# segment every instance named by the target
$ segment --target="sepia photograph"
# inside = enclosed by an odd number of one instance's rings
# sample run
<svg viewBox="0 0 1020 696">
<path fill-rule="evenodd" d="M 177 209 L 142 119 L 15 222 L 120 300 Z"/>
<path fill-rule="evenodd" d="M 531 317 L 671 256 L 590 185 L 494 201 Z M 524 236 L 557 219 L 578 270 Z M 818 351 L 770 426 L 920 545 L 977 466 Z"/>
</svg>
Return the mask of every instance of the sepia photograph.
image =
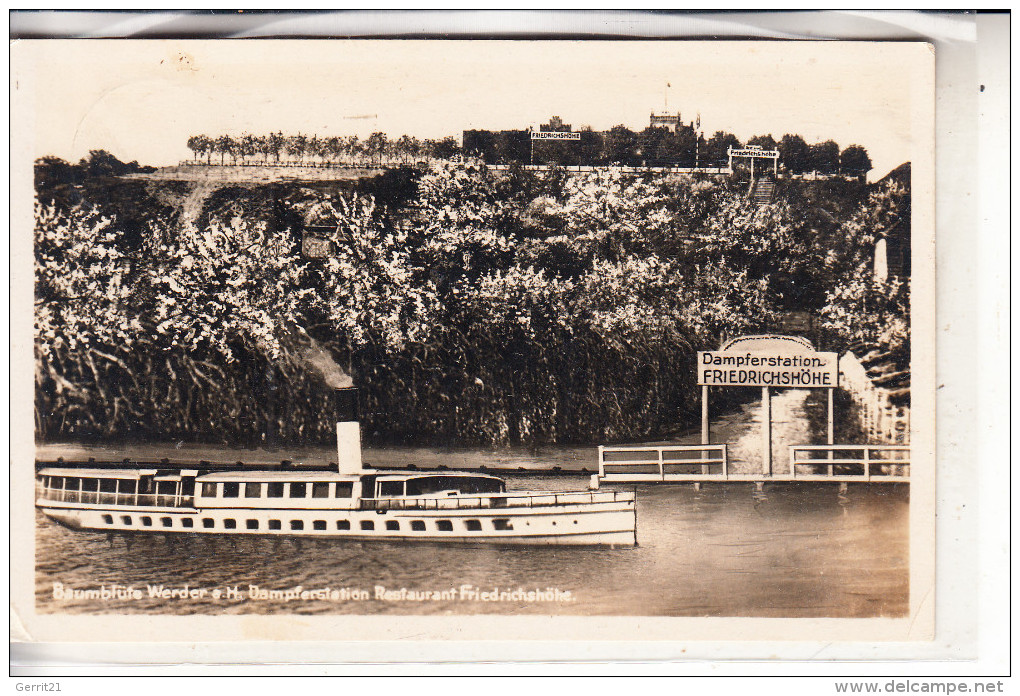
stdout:
<svg viewBox="0 0 1020 696">
<path fill-rule="evenodd" d="M 27 287 L 23 371 L 33 427 L 12 459 L 12 542 L 25 550 L 13 607 L 28 636 L 100 641 L 144 631 L 156 617 L 212 618 L 198 634 L 179 622 L 148 640 L 223 635 L 235 640 L 306 636 L 288 617 L 342 618 L 347 628 L 363 617 L 395 617 L 385 628 L 346 636 L 393 635 L 400 621 L 435 618 L 420 635 L 447 638 L 463 626 L 488 637 L 554 635 L 526 618 L 627 619 L 621 623 L 571 622 L 565 634 L 592 639 L 741 634 L 727 619 L 781 619 L 771 637 L 929 639 L 934 581 L 934 52 L 921 42 L 285 40 L 27 40 L 12 46 L 14 207 L 28 213 L 10 231 L 32 254 L 11 258 Z M 241 619 L 281 620 L 246 635 Z M 640 626 L 637 617 L 706 620 Z"/>
</svg>

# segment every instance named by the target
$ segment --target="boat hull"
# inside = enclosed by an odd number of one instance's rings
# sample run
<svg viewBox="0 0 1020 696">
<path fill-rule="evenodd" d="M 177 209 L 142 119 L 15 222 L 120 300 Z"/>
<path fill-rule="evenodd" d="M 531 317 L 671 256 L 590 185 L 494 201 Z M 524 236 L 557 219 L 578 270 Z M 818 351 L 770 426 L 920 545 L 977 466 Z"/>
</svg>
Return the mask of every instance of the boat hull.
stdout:
<svg viewBox="0 0 1020 696">
<path fill-rule="evenodd" d="M 47 517 L 73 530 L 115 533 L 201 534 L 286 537 L 493 544 L 634 546 L 636 542 L 636 514 L 633 499 L 601 503 L 493 509 L 397 510 L 326 509 L 204 508 L 193 509 L 90 505 L 39 500 L 36 504 Z"/>
</svg>

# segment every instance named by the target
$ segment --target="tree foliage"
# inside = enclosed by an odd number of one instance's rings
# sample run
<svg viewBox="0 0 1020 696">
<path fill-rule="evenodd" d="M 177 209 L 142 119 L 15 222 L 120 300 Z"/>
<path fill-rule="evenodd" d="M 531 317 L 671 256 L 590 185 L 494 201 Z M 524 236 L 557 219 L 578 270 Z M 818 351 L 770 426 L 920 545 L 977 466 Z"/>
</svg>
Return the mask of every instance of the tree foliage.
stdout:
<svg viewBox="0 0 1020 696">
<path fill-rule="evenodd" d="M 872 168 L 872 163 L 866 149 L 858 145 L 850 145 L 840 153 L 840 167 L 842 174 L 850 176 L 865 176 Z"/>
<path fill-rule="evenodd" d="M 323 137 L 298 133 L 292 135 L 277 132 L 264 135 L 243 133 L 239 136 L 224 134 L 212 137 L 203 134 L 190 136 L 187 140 L 187 146 L 196 161 L 212 164 L 214 155 L 218 156 L 218 164 L 231 164 L 258 165 L 281 164 L 308 165 L 355 165 L 404 164 L 431 159 L 452 159 L 461 152 L 456 140 L 450 136 L 439 140 L 417 138 L 406 134 L 392 140 L 383 132 L 375 132 L 363 140 L 356 135 Z"/>
<path fill-rule="evenodd" d="M 302 357 L 310 345 L 320 346 L 363 387 L 366 435 L 378 441 L 428 441 L 491 444 L 621 440 L 664 434 L 696 420 L 693 354 L 734 335 L 769 330 L 791 306 L 823 307 L 834 341 L 892 333 L 906 314 L 902 290 L 875 286 L 863 271 L 876 225 L 887 224 L 904 204 L 901 191 L 878 192 L 843 221 L 844 238 L 818 233 L 810 218 L 784 197 L 764 206 L 748 205 L 743 187 L 728 180 L 624 173 L 617 170 L 529 172 L 517 166 L 497 173 L 478 162 L 434 162 L 422 171 L 408 198 L 388 205 L 354 192 L 320 194 L 292 205 L 315 205 L 319 218 L 333 221 L 327 239 L 333 251 L 326 259 L 301 258 L 297 235 L 254 216 L 206 216 L 197 225 L 154 215 L 141 247 L 124 247 L 119 222 L 93 207 L 38 204 L 36 226 L 37 421 L 41 437 L 130 436 L 250 441 L 325 442 L 331 437 L 330 385 Z M 283 140 L 292 156 L 320 157 L 318 149 Z M 365 151 L 378 157 L 378 137 Z"/>
</svg>

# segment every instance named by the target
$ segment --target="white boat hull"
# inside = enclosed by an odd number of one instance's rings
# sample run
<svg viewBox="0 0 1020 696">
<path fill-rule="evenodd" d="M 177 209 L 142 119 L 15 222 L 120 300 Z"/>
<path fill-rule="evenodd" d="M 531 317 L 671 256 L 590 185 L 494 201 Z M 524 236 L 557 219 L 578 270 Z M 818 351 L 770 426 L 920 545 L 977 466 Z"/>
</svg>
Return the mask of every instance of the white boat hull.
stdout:
<svg viewBox="0 0 1020 696">
<path fill-rule="evenodd" d="M 612 502 L 495 509 L 390 510 L 328 509 L 204 508 L 190 509 L 123 506 L 99 506 L 39 499 L 36 504 L 46 516 L 71 529 L 96 532 L 273 536 L 361 540 L 388 540 L 501 544 L 562 545 L 615 545 L 632 546 L 636 544 L 636 520 L 635 503 L 632 499 Z"/>
</svg>

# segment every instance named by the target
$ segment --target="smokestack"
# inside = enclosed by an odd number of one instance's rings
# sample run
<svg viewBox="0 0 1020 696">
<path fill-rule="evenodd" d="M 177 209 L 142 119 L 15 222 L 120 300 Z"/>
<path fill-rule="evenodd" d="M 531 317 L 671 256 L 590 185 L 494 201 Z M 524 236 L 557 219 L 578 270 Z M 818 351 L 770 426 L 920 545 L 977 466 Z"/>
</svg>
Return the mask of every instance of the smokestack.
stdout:
<svg viewBox="0 0 1020 696">
<path fill-rule="evenodd" d="M 361 455 L 360 425 L 358 419 L 358 390 L 355 386 L 335 389 L 335 409 L 337 421 L 337 438 L 338 472 L 342 474 L 360 474 L 363 470 Z"/>
</svg>

